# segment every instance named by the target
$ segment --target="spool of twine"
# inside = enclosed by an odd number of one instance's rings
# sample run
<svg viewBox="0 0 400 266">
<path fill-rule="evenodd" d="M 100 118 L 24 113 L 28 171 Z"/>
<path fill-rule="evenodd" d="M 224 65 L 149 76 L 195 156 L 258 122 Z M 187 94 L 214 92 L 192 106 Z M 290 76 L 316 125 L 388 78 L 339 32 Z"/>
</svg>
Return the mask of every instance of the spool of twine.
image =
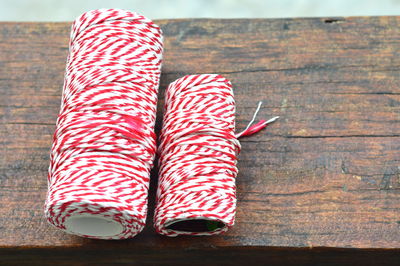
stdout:
<svg viewBox="0 0 400 266">
<path fill-rule="evenodd" d="M 235 102 L 231 83 L 224 77 L 214 74 L 202 74 L 185 76 L 170 84 L 165 94 L 164 116 L 159 148 L 159 162 L 160 166 L 156 208 L 154 221 L 157 232 L 168 236 L 187 235 L 215 235 L 226 231 L 234 224 L 236 209 L 236 187 L 235 182 L 238 171 L 236 165 L 241 146 L 238 138 L 256 133 L 278 118 L 277 116 L 268 121 L 262 120 L 256 124 L 252 125 L 260 107 L 260 103 L 251 121 L 245 130 L 235 135 Z"/>
<path fill-rule="evenodd" d="M 105 239 L 121 239 L 133 237 L 144 228 L 147 210 L 147 199 L 150 169 L 152 168 L 156 147 L 154 128 L 163 47 L 161 29 L 150 20 L 134 12 L 115 9 L 101 9 L 87 12 L 77 18 L 73 24 L 63 90 L 62 102 L 52 146 L 48 180 L 48 192 L 45 207 L 45 215 L 50 223 L 66 232 L 86 237 Z"/>
</svg>

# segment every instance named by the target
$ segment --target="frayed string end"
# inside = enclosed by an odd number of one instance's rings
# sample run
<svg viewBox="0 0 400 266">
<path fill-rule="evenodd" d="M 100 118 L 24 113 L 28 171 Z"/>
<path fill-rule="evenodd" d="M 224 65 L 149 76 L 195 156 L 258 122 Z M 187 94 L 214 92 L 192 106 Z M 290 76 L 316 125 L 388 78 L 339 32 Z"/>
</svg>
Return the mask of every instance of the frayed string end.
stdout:
<svg viewBox="0 0 400 266">
<path fill-rule="evenodd" d="M 237 139 L 245 136 L 250 136 L 258 132 L 263 129 L 269 124 L 273 123 L 275 121 L 280 117 L 278 116 L 276 116 L 268 120 L 261 120 L 257 123 L 253 125 L 252 125 L 261 107 L 262 103 L 262 101 L 260 101 L 256 110 L 251 121 L 249 123 L 245 130 L 235 135 Z"/>
</svg>

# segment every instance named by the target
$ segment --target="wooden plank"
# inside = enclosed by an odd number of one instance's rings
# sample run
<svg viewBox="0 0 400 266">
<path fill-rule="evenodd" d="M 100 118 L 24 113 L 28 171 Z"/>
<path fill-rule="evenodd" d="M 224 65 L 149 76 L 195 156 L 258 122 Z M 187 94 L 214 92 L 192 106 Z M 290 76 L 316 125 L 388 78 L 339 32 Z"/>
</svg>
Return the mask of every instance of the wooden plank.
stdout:
<svg viewBox="0 0 400 266">
<path fill-rule="evenodd" d="M 185 265 L 189 257 L 192 264 L 235 262 L 239 264 L 253 260 L 268 261 L 272 264 L 338 263 L 351 265 L 393 263 L 399 261 L 400 237 L 400 77 L 400 17 L 358 17 L 360 18 L 260 19 L 220 20 L 198 19 L 157 21 L 165 34 L 165 52 L 159 106 L 163 105 L 163 92 L 170 82 L 186 74 L 201 73 L 221 73 L 233 82 L 237 103 L 237 129 L 243 129 L 251 117 L 259 100 L 264 102 L 259 117 L 281 116 L 279 122 L 250 138 L 243 139 L 239 165 L 237 224 L 232 230 L 221 236 L 197 238 L 186 237 L 168 238 L 157 235 L 151 226 L 157 175 L 153 172 L 150 193 L 150 211 L 146 230 L 132 240 L 115 242 L 98 241 L 67 235 L 51 227 L 43 218 L 43 207 L 47 186 L 46 181 L 49 149 L 60 102 L 70 23 L 0 23 L 0 253 L 7 263 L 19 264 L 26 260 L 46 263 L 40 258 L 61 259 L 68 265 L 83 258 L 99 263 L 115 262 L 148 265 L 165 262 Z"/>
</svg>

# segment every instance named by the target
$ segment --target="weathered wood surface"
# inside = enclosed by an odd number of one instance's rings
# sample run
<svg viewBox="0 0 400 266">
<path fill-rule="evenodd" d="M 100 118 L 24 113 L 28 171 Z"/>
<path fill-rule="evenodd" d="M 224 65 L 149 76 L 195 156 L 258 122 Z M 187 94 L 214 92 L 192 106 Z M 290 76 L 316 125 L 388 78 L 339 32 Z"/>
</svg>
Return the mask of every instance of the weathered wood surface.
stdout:
<svg viewBox="0 0 400 266">
<path fill-rule="evenodd" d="M 190 237 L 168 238 L 155 234 L 151 223 L 156 182 L 154 173 L 150 194 L 150 211 L 146 230 L 134 239 L 125 241 L 96 241 L 68 235 L 50 226 L 43 218 L 43 207 L 47 186 L 46 179 L 52 135 L 59 107 L 70 27 L 70 23 L 0 23 L 0 247 L 1 261 L 18 264 L 28 259 L 44 262 L 59 258 L 68 263 L 89 260 L 99 263 L 115 262 L 148 265 L 155 263 L 187 264 L 185 257 L 191 257 L 191 263 L 228 262 L 242 263 L 253 259 L 284 265 L 322 262 L 358 265 L 372 263 L 394 263 L 399 259 L 400 243 L 400 17 L 314 19 L 198 20 L 167 20 L 157 21 L 165 33 L 165 52 L 160 95 L 160 107 L 163 102 L 163 93 L 168 83 L 186 74 L 199 73 L 221 73 L 233 82 L 237 103 L 237 129 L 243 129 L 251 117 L 259 100 L 264 102 L 259 117 L 281 116 L 279 121 L 255 136 L 243 139 L 239 165 L 237 225 L 222 236 L 195 238 Z"/>
</svg>

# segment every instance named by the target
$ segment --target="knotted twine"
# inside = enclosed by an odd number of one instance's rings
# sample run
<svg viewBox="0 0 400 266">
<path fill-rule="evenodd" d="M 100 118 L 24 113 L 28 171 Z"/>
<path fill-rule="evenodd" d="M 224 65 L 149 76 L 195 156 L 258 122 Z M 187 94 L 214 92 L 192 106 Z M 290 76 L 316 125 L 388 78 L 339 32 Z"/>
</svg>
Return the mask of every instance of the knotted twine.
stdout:
<svg viewBox="0 0 400 266">
<path fill-rule="evenodd" d="M 234 223 L 236 208 L 236 190 L 235 181 L 238 171 L 236 165 L 241 146 L 238 138 L 256 133 L 278 118 L 277 116 L 267 121 L 262 120 L 252 126 L 257 113 L 260 108 L 260 103 L 251 121 L 245 130 L 235 135 L 235 102 L 231 83 L 222 76 L 213 74 L 184 76 L 169 85 L 165 94 L 164 116 L 159 148 L 159 176 L 156 208 L 154 222 L 157 232 L 168 236 L 187 235 L 214 235 L 227 231 Z"/>
<path fill-rule="evenodd" d="M 156 146 L 154 130 L 156 107 L 162 56 L 162 34 L 160 28 L 150 20 L 133 12 L 115 9 L 101 9 L 87 12 L 76 19 L 72 27 L 61 107 L 54 135 L 48 179 L 48 192 L 45 207 L 45 215 L 50 223 L 66 232 L 86 237 L 106 239 L 121 239 L 133 237 L 143 229 L 147 211 L 147 199 L 149 180 L 149 172 L 152 167 Z"/>
</svg>

